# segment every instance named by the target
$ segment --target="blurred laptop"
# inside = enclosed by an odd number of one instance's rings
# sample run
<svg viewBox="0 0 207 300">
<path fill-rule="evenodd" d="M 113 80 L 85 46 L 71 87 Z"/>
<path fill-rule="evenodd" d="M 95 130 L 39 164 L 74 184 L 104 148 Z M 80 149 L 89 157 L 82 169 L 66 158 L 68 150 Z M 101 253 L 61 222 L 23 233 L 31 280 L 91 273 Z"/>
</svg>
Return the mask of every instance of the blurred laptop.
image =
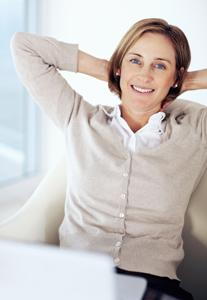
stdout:
<svg viewBox="0 0 207 300">
<path fill-rule="evenodd" d="M 146 280 L 142 278 L 124 275 L 115 273 L 113 263 L 110 257 L 101 254 L 62 249 L 52 246 L 28 244 L 8 241 L 0 241 L 0 291 L 1 299 L 8 300 L 58 300 L 117 300 L 141 300 L 147 285 Z"/>
</svg>

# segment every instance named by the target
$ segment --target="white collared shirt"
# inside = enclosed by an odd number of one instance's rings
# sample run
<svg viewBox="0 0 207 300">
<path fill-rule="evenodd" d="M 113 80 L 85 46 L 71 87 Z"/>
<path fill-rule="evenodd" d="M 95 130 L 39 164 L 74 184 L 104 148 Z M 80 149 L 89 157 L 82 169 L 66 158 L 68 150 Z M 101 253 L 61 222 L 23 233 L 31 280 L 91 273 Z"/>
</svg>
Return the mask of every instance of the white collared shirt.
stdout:
<svg viewBox="0 0 207 300">
<path fill-rule="evenodd" d="M 165 131 L 166 121 L 163 121 L 166 115 L 164 112 L 158 112 L 152 115 L 149 119 L 148 123 L 136 132 L 134 133 L 130 128 L 126 121 L 121 117 L 121 113 L 119 105 L 116 105 L 113 112 L 113 117 L 111 120 L 111 126 L 117 129 L 122 136 L 124 145 L 126 147 L 133 152 L 138 151 L 143 148 L 146 147 L 152 148 L 159 145 L 162 141 L 162 136 Z"/>
</svg>

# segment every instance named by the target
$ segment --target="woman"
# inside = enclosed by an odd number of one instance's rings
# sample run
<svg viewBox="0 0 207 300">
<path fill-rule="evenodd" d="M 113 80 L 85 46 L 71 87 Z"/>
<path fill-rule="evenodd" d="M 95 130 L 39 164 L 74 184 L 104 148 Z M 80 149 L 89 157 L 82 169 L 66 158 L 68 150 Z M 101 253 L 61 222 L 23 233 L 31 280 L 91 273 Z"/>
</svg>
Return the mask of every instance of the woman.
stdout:
<svg viewBox="0 0 207 300">
<path fill-rule="evenodd" d="M 111 255 L 119 272 L 128 272 L 148 278 L 148 286 L 182 299 L 192 299 L 191 295 L 180 288 L 176 270 L 183 257 L 182 231 L 185 213 L 190 197 L 205 169 L 207 161 L 206 145 L 207 141 L 207 110 L 205 106 L 184 100 L 174 100 L 182 91 L 207 87 L 207 70 L 187 73 L 190 62 L 190 49 L 184 33 L 179 29 L 160 19 L 146 19 L 135 23 L 123 38 L 109 61 L 96 58 L 78 49 L 77 45 L 64 43 L 49 37 L 43 37 L 26 33 L 16 33 L 12 40 L 12 51 L 18 74 L 28 90 L 44 110 L 64 132 L 67 150 L 68 183 L 65 210 L 65 217 L 60 228 L 60 245 L 64 247 L 80 248 L 85 250 L 100 251 Z M 114 107 L 99 105 L 93 106 L 87 102 L 75 91 L 70 86 L 59 73 L 57 69 L 83 73 L 103 80 L 107 80 L 111 91 L 119 96 L 121 104 Z"/>
</svg>

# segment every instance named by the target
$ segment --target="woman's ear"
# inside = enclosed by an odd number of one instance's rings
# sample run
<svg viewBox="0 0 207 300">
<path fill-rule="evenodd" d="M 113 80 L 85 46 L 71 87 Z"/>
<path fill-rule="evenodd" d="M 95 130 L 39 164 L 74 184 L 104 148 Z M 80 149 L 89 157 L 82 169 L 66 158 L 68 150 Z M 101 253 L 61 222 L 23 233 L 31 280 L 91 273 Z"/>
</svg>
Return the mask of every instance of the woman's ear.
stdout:
<svg viewBox="0 0 207 300">
<path fill-rule="evenodd" d="M 182 76 L 185 70 L 184 67 L 181 67 L 179 71 L 177 73 L 177 77 L 172 87 L 173 88 L 177 88 L 178 86 L 179 80 Z"/>
<path fill-rule="evenodd" d="M 179 73 L 180 73 L 180 77 L 183 77 L 184 71 L 185 73 L 185 68 L 183 67 L 181 67 Z"/>
<path fill-rule="evenodd" d="M 121 75 L 121 71 L 119 67 L 116 72 L 116 76 L 120 76 Z"/>
</svg>

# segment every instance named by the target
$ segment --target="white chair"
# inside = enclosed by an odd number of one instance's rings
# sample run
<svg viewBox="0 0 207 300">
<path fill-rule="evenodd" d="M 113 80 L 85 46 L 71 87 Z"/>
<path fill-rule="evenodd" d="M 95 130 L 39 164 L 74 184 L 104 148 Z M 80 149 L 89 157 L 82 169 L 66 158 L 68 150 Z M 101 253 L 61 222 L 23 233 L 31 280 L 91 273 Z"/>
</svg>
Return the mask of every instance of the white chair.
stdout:
<svg viewBox="0 0 207 300">
<path fill-rule="evenodd" d="M 64 203 L 66 187 L 65 157 L 63 156 L 56 166 L 47 174 L 32 196 L 22 208 L 14 215 L 0 223 L 0 238 L 12 239 L 36 243 L 44 243 L 58 245 L 58 228 L 62 221 L 64 213 Z M 182 286 L 193 293 L 195 300 L 207 300 L 207 210 L 207 201 L 206 197 L 207 187 L 207 171 L 202 178 L 197 189 L 192 196 L 186 216 L 184 230 L 184 238 L 185 258 L 179 269 L 178 274 L 182 281 Z"/>
<path fill-rule="evenodd" d="M 33 194 L 28 200 L 23 207 L 12 216 L 0 222 L 0 237 L 2 238 L 13 239 L 23 241 L 39 243 L 44 243 L 58 245 L 58 229 L 63 219 L 64 213 L 64 204 L 66 189 L 66 180 L 65 159 L 64 155 L 58 162 L 56 166 L 51 170 L 48 173 L 44 178 Z"/>
</svg>

